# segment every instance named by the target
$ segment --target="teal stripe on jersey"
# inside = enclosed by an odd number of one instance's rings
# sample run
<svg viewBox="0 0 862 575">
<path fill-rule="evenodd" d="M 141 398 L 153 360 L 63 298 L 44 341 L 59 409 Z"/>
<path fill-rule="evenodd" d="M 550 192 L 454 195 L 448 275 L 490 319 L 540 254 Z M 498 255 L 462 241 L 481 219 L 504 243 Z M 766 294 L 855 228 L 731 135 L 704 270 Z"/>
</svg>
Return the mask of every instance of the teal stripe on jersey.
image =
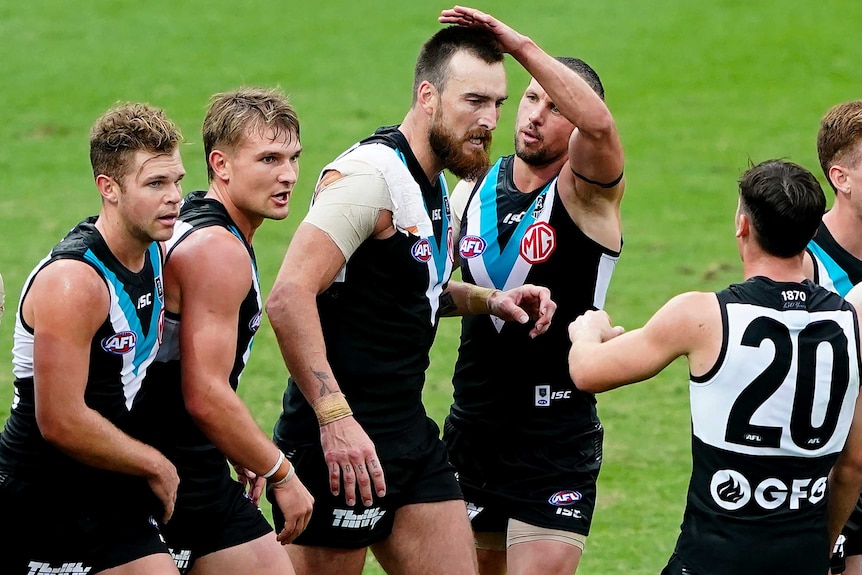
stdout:
<svg viewBox="0 0 862 575">
<path fill-rule="evenodd" d="M 497 196 L 497 184 L 499 172 L 502 162 L 502 157 L 494 165 L 485 178 L 479 191 L 480 209 L 480 219 L 479 224 L 480 234 L 487 242 L 486 248 L 481 256 L 487 272 L 495 288 L 503 290 L 520 254 L 520 244 L 527 230 L 535 221 L 533 214 L 539 198 L 544 198 L 554 180 L 549 183 L 536 197 L 519 222 L 506 244 L 505 248 L 500 249 L 498 229 Z"/>
<path fill-rule="evenodd" d="M 847 272 L 826 252 L 817 244 L 812 240 L 808 245 L 809 250 L 813 253 L 818 261 L 822 264 L 826 271 L 829 278 L 833 282 L 834 291 L 843 297 L 852 289 L 853 285 L 848 276 Z M 820 284 L 823 283 L 821 278 Z"/>
<path fill-rule="evenodd" d="M 135 304 L 124 289 L 124 284 L 119 279 L 114 272 L 107 268 L 104 264 L 89 248 L 82 257 L 100 269 L 105 279 L 110 283 L 118 305 L 131 331 L 135 332 L 138 337 L 144 341 L 137 340 L 134 353 L 133 366 L 133 372 L 136 377 L 142 365 L 150 356 L 157 341 L 158 330 L 157 325 L 159 313 L 154 309 L 152 320 L 156 321 L 156 329 L 152 329 L 153 325 L 152 321 L 146 334 L 138 316 Z M 155 301 L 159 301 L 156 296 Z"/>
<path fill-rule="evenodd" d="M 448 265 L 450 247 L 448 238 L 449 222 L 449 215 L 447 212 L 446 206 L 448 195 L 448 188 L 445 179 L 441 173 L 439 176 L 439 180 L 443 194 L 443 200 L 441 204 L 442 223 L 441 226 L 441 236 L 439 241 L 433 236 L 426 238 L 431 246 L 432 250 L 432 258 L 436 271 L 436 285 L 441 285 L 449 279 L 449 274 L 447 270 Z M 401 150 L 394 149 L 404 164 L 407 165 L 407 161 Z M 427 203 L 423 194 L 423 204 L 425 205 L 426 213 L 430 213 Z"/>
</svg>

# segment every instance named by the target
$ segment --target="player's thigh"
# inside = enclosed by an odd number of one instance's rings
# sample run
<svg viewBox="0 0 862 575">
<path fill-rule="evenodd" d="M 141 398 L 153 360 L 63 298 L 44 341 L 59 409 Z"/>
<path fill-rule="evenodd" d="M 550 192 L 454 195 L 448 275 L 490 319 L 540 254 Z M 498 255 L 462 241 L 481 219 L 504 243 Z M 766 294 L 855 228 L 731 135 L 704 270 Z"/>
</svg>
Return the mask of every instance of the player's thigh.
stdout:
<svg viewBox="0 0 862 575">
<path fill-rule="evenodd" d="M 507 557 L 508 575 L 570 575 L 576 572 L 582 553 L 581 548 L 558 541 L 546 540 L 537 540 L 511 545 L 507 551 Z"/>
<path fill-rule="evenodd" d="M 170 554 L 166 553 L 155 553 L 115 567 L 103 570 L 98 572 L 102 575 L 178 575 L 178 570 Z"/>
<path fill-rule="evenodd" d="M 286 547 L 287 552 L 293 565 L 296 575 L 360 575 L 364 567 L 367 548 L 353 549 L 343 549 L 311 546 L 291 544 Z"/>
<path fill-rule="evenodd" d="M 476 551 L 477 555 L 479 575 L 506 575 L 507 571 L 507 556 L 505 550 L 485 549 L 477 547 Z"/>
<path fill-rule="evenodd" d="M 477 574 L 477 563 L 473 536 L 463 500 L 448 500 L 439 502 L 412 504 L 399 508 L 395 515 L 392 533 L 386 540 L 372 547 L 377 559 L 389 575 L 444 575 Z"/>
<path fill-rule="evenodd" d="M 271 532 L 265 535 L 244 543 L 210 553 L 197 559 L 188 575 L 219 575 L 223 573 L 243 573 L 249 575 L 294 575 L 294 570 L 287 553 L 281 544 L 277 541 L 275 533 Z"/>
<path fill-rule="evenodd" d="M 852 555 L 845 558 L 845 568 L 844 575 L 862 575 L 862 555 Z"/>
</svg>

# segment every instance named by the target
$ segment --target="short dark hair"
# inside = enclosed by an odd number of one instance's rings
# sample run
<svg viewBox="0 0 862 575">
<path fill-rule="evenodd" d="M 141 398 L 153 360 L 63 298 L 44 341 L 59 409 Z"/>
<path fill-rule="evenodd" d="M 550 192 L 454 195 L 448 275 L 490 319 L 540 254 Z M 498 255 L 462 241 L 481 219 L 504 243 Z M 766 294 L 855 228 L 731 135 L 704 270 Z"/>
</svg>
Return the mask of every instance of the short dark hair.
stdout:
<svg viewBox="0 0 862 575">
<path fill-rule="evenodd" d="M 296 113 L 285 94 L 278 88 L 262 88 L 248 87 L 229 92 L 212 95 L 202 128 L 202 133 L 209 182 L 214 178 L 214 173 L 209 163 L 209 156 L 213 149 L 223 146 L 230 148 L 237 147 L 249 133 L 256 129 L 263 133 L 269 129 L 274 129 L 276 139 L 284 134 L 288 139 L 300 137 L 300 124 Z"/>
<path fill-rule="evenodd" d="M 862 100 L 857 100 L 836 105 L 828 111 L 821 122 L 817 139 L 817 145 L 818 155 L 821 167 L 831 187 L 835 190 L 835 186 L 830 179 L 828 172 L 833 165 L 841 163 L 851 168 L 856 167 L 862 159 L 862 150 L 859 145 L 862 140 Z"/>
<path fill-rule="evenodd" d="M 826 208 L 826 199 L 820 184 L 811 172 L 792 162 L 777 159 L 766 161 L 751 167 L 739 179 L 740 209 L 750 219 L 758 244 L 768 253 L 777 257 L 787 258 L 800 254 L 816 233 Z"/>
<path fill-rule="evenodd" d="M 574 71 L 604 100 L 605 94 L 603 86 L 600 77 L 592 67 L 579 58 L 562 56 L 554 58 L 558 61 L 564 64 L 569 68 Z"/>
<path fill-rule="evenodd" d="M 502 63 L 504 55 L 494 35 L 487 30 L 457 26 L 449 26 L 438 31 L 422 46 L 414 70 L 413 101 L 415 105 L 419 85 L 424 81 L 429 81 L 438 91 L 443 92 L 448 76 L 448 66 L 452 57 L 459 51 L 465 51 L 489 64 Z"/>
<path fill-rule="evenodd" d="M 134 154 L 138 151 L 157 153 L 172 154 L 182 139 L 182 135 L 177 127 L 165 114 L 163 110 L 144 103 L 119 103 L 105 112 L 95 123 L 90 132 L 90 159 L 94 176 L 104 174 L 120 182 L 132 167 Z"/>
</svg>

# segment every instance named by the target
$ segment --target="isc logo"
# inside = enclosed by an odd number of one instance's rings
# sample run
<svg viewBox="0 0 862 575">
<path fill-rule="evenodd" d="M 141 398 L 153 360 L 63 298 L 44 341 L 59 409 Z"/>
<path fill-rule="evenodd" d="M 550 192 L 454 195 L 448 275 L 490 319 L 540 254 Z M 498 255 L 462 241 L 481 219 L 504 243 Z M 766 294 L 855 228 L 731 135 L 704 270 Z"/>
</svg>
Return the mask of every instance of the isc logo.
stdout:
<svg viewBox="0 0 862 575">
<path fill-rule="evenodd" d="M 553 252 L 556 246 L 555 230 L 547 222 L 539 222 L 529 227 L 521 241 L 520 248 L 520 254 L 526 261 L 532 264 L 541 263 L 547 260 Z"/>
<path fill-rule="evenodd" d="M 578 491 L 566 490 L 555 492 L 549 499 L 548 502 L 553 505 L 559 507 L 564 507 L 572 505 L 583 498 L 582 496 Z"/>
<path fill-rule="evenodd" d="M 430 242 L 424 238 L 416 242 L 413 246 L 411 252 L 415 260 L 422 262 L 426 262 L 430 260 L 432 255 Z"/>
<path fill-rule="evenodd" d="M 485 250 L 487 245 L 485 240 L 479 236 L 469 235 L 462 239 L 459 245 L 459 253 L 463 258 L 468 259 L 476 257 L 482 254 Z"/>
<path fill-rule="evenodd" d="M 101 343 L 102 348 L 107 352 L 117 355 L 122 355 L 134 349 L 136 342 L 136 333 L 129 331 L 124 331 L 105 338 Z"/>
</svg>

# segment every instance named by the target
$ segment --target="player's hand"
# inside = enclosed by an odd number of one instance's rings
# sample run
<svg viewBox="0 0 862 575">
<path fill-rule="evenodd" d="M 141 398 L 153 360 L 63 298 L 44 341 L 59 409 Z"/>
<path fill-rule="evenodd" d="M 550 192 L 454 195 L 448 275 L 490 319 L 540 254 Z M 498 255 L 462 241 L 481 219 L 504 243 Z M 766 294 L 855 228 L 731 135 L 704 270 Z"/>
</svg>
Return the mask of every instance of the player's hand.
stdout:
<svg viewBox="0 0 862 575">
<path fill-rule="evenodd" d="M 177 496 L 177 491 L 179 483 L 179 479 L 175 466 L 166 458 L 162 456 L 158 459 L 153 473 L 147 479 L 149 487 L 162 504 L 164 509 L 164 514 L 162 518 L 162 523 L 167 523 L 173 514 Z"/>
<path fill-rule="evenodd" d="M 547 331 L 557 306 L 550 296 L 550 289 L 530 284 L 526 284 L 506 291 L 493 293 L 488 300 L 488 306 L 490 313 L 506 321 L 516 321 L 522 324 L 526 324 L 531 320 L 535 322 L 529 334 L 532 339 Z"/>
<path fill-rule="evenodd" d="M 314 498 L 296 475 L 285 483 L 276 485 L 272 490 L 272 496 L 284 516 L 284 526 L 282 530 L 277 536 L 277 540 L 283 545 L 291 543 L 307 526 L 312 513 Z"/>
<path fill-rule="evenodd" d="M 623 334 L 626 330 L 621 326 L 613 326 L 609 316 L 604 310 L 589 310 L 577 318 L 568 327 L 569 340 L 573 343 L 576 339 L 594 341 L 602 343 Z"/>
<path fill-rule="evenodd" d="M 238 464 L 234 464 L 234 468 L 238 482 L 242 484 L 246 496 L 257 506 L 259 506 L 260 499 L 265 489 L 266 484 L 266 480 Z"/>
<path fill-rule="evenodd" d="M 355 505 L 357 488 L 364 506 L 369 507 L 373 502 L 372 492 L 376 492 L 379 497 L 385 496 L 385 481 L 381 463 L 371 440 L 352 415 L 331 422 L 321 426 L 321 443 L 329 472 L 331 494 L 338 496 L 343 482 L 345 500 L 348 506 Z"/>
<path fill-rule="evenodd" d="M 459 6 L 442 11 L 438 21 L 442 23 L 458 25 L 468 27 L 484 29 L 494 34 L 503 51 L 511 54 L 518 51 L 523 44 L 525 37 L 507 25 L 488 14 L 472 8 Z"/>
</svg>

